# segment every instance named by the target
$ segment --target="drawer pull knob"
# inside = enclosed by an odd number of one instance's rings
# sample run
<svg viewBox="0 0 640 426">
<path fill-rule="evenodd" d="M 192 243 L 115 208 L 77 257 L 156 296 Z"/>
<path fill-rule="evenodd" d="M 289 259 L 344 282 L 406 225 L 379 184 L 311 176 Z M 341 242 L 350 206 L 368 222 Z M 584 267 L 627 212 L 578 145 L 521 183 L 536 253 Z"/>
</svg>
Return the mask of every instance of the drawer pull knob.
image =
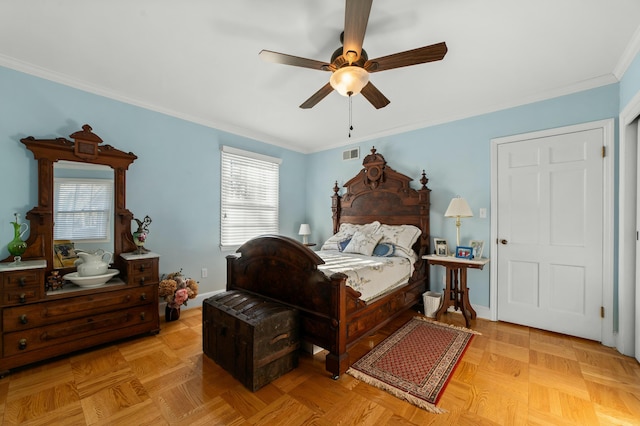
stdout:
<svg viewBox="0 0 640 426">
<path fill-rule="evenodd" d="M 26 281 L 25 277 L 20 277 L 19 280 L 19 286 L 24 287 L 26 285 Z"/>
<path fill-rule="evenodd" d="M 18 347 L 21 351 L 22 350 L 26 349 L 27 345 L 27 340 L 23 338 L 19 340 Z"/>
<path fill-rule="evenodd" d="M 147 300 L 146 293 L 142 293 L 140 296 L 140 300 L 143 301 Z"/>
<path fill-rule="evenodd" d="M 144 265 L 140 265 L 140 269 L 139 267 L 140 272 L 144 272 L 145 268 L 145 267 Z"/>
<path fill-rule="evenodd" d="M 141 312 L 140 314 L 140 318 L 141 320 L 145 320 L 145 312 Z"/>
<path fill-rule="evenodd" d="M 23 324 L 23 325 L 28 323 L 28 319 L 26 314 L 21 314 L 19 318 L 20 323 Z"/>
<path fill-rule="evenodd" d="M 26 303 L 26 295 L 27 294 L 24 293 L 20 294 L 19 298 L 19 302 L 22 303 Z"/>
<path fill-rule="evenodd" d="M 140 284 L 141 286 L 144 285 L 145 281 L 145 277 L 141 277 L 140 280 Z"/>
</svg>

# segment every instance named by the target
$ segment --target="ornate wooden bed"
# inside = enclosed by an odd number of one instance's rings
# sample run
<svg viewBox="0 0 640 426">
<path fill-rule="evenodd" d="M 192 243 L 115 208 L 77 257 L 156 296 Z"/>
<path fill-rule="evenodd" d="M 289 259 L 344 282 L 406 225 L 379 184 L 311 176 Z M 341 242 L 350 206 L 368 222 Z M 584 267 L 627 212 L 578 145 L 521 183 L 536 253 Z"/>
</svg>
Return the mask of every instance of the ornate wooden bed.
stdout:
<svg viewBox="0 0 640 426">
<path fill-rule="evenodd" d="M 386 164 L 385 158 L 373 149 L 363 162 L 363 169 L 344 185 L 346 192 L 341 198 L 337 182 L 332 196 L 333 232 L 337 233 L 341 223 L 366 224 L 376 220 L 383 224 L 394 225 L 410 224 L 419 227 L 422 233 L 413 247 L 418 257 L 413 274 L 408 283 L 368 302 L 362 300 L 359 293 L 347 285 L 345 274 L 336 273 L 328 277 L 316 267 L 324 262 L 317 254 L 297 241 L 284 236 L 267 235 L 252 239 L 239 248 L 236 254 L 227 256 L 227 290 L 245 290 L 296 308 L 300 311 L 302 339 L 328 350 L 325 367 L 336 378 L 347 370 L 351 363 L 347 351 L 354 343 L 383 326 L 402 312 L 421 302 L 422 295 L 428 288 L 427 262 L 420 258 L 429 252 L 429 199 L 430 191 L 424 171 L 420 180 L 422 187 L 418 191 L 408 186 L 412 179 L 394 170 Z"/>
</svg>

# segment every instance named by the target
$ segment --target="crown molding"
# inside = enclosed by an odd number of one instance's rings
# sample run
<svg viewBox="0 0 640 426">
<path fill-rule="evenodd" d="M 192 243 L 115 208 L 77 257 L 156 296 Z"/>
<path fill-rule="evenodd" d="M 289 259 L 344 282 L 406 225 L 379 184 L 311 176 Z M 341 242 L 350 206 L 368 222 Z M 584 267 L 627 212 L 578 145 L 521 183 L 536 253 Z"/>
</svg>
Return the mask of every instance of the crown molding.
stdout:
<svg viewBox="0 0 640 426">
<path fill-rule="evenodd" d="M 632 37 L 613 71 L 613 73 L 619 82 L 631 64 L 640 52 L 640 26 L 639 26 Z"/>
</svg>

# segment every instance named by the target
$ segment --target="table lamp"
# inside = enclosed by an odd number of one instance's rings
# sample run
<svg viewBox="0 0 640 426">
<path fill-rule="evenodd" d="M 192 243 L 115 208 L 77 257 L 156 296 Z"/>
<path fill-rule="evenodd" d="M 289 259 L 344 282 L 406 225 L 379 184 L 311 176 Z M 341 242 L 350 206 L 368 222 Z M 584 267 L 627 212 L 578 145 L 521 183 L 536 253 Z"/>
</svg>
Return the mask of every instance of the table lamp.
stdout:
<svg viewBox="0 0 640 426">
<path fill-rule="evenodd" d="M 299 230 L 299 235 L 303 235 L 303 244 L 306 245 L 308 244 L 308 237 L 311 233 L 310 225 L 308 224 L 301 224 Z"/>
<path fill-rule="evenodd" d="M 465 199 L 464 199 L 459 196 L 455 196 L 451 201 L 444 215 L 446 217 L 455 217 L 456 219 L 457 242 L 457 246 L 460 246 L 460 228 L 461 224 L 460 217 L 473 217 L 472 211 Z"/>
</svg>

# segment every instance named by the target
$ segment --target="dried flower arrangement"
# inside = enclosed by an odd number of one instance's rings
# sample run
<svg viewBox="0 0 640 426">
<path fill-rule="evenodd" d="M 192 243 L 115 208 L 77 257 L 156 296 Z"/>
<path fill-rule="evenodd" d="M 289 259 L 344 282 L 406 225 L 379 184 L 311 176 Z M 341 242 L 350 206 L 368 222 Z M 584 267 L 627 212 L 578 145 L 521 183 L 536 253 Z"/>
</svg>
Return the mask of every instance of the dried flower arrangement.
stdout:
<svg viewBox="0 0 640 426">
<path fill-rule="evenodd" d="M 182 269 L 179 271 L 165 275 L 159 284 L 159 296 L 164 298 L 170 308 L 178 308 L 182 305 L 187 305 L 187 301 L 196 297 L 198 293 L 198 283 L 194 280 L 190 278 L 185 278 L 182 274 Z"/>
</svg>

